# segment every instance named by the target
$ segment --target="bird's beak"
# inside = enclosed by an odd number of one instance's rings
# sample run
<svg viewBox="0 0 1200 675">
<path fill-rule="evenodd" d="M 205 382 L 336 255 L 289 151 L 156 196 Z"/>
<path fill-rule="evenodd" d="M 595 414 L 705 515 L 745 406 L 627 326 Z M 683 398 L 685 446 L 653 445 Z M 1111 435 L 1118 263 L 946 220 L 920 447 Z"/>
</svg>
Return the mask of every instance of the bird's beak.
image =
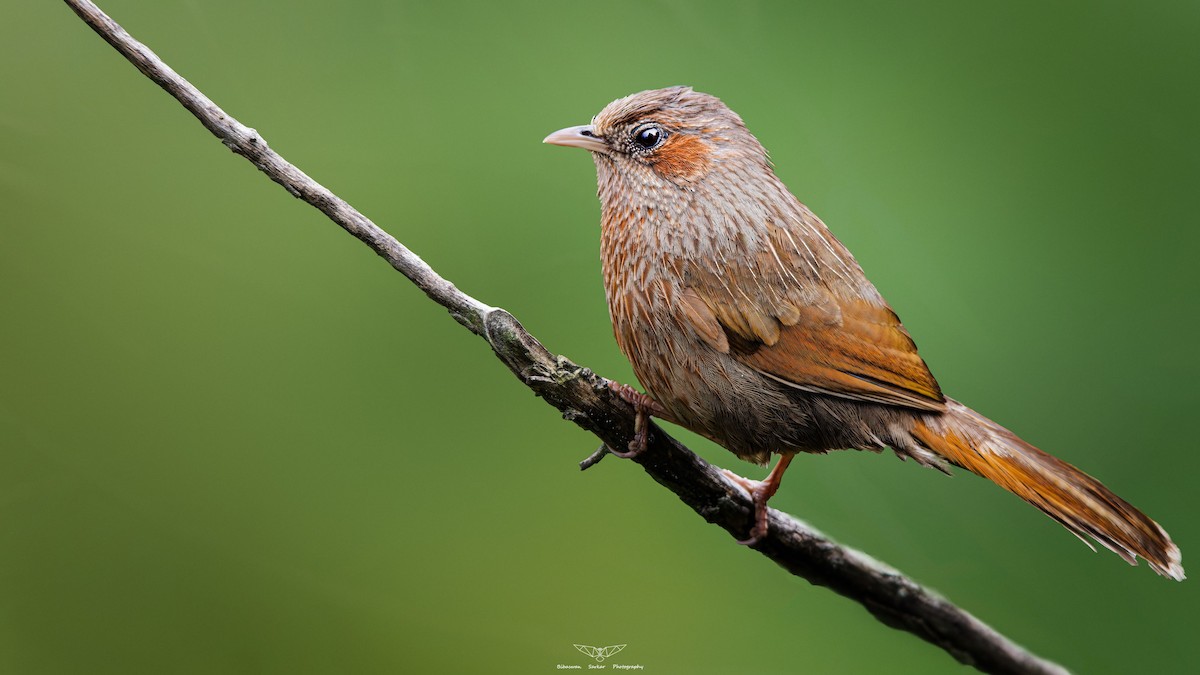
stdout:
<svg viewBox="0 0 1200 675">
<path fill-rule="evenodd" d="M 572 147 L 579 147 L 593 152 L 608 153 L 610 148 L 604 140 L 596 135 L 591 125 L 582 125 L 562 129 L 554 132 L 544 139 L 543 143 Z"/>
</svg>

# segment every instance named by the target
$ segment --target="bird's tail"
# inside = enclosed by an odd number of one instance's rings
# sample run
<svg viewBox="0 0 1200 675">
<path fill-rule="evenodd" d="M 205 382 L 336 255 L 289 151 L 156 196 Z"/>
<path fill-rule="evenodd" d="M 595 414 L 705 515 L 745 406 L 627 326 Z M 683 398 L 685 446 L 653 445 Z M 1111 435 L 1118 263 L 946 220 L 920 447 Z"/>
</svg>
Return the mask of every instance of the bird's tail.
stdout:
<svg viewBox="0 0 1200 675">
<path fill-rule="evenodd" d="M 929 451 L 954 464 L 992 481 L 1033 505 L 1060 523 L 1090 546 L 1086 534 L 1133 565 L 1139 555 L 1159 574 L 1177 580 L 1185 579 L 1179 549 L 1159 525 L 1093 478 L 1065 462 L 1045 453 L 1020 439 L 1011 432 L 956 401 L 950 400 L 945 415 L 914 418 L 908 435 L 921 447 L 907 448 L 920 459 Z"/>
</svg>

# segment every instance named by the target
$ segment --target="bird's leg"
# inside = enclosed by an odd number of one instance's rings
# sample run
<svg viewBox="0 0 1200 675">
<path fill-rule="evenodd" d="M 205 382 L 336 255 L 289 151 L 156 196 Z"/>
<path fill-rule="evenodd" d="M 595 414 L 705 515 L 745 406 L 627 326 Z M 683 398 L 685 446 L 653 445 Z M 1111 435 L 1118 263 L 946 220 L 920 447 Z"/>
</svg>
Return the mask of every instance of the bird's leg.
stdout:
<svg viewBox="0 0 1200 675">
<path fill-rule="evenodd" d="M 731 471 L 722 469 L 722 473 L 733 482 L 748 492 L 754 505 L 755 513 L 755 524 L 751 530 L 749 538 L 736 541 L 740 544 L 750 546 L 757 544 L 767 532 L 768 525 L 767 502 L 778 490 L 783 475 L 795 454 L 782 454 L 774 467 L 764 481 L 757 481 L 745 478 Z"/>
<path fill-rule="evenodd" d="M 665 409 L 656 401 L 649 396 L 638 391 L 631 386 L 615 382 L 609 380 L 609 386 L 612 391 L 634 407 L 636 412 L 635 423 L 635 434 L 626 452 L 619 452 L 609 446 L 609 453 L 621 458 L 633 458 L 646 449 L 649 419 L 651 415 L 667 420 L 671 419 Z"/>
</svg>

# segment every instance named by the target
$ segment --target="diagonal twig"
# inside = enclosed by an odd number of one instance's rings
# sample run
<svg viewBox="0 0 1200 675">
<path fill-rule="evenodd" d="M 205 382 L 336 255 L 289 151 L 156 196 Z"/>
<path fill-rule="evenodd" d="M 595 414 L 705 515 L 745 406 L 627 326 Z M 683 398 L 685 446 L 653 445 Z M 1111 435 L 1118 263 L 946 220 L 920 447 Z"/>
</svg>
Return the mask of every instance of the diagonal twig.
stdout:
<svg viewBox="0 0 1200 675">
<path fill-rule="evenodd" d="M 606 444 L 602 444 L 598 449 L 579 463 L 581 471 L 589 469 L 599 463 L 606 455 L 610 453 L 609 448 Z"/>
<path fill-rule="evenodd" d="M 594 433 L 605 445 L 580 465 L 585 469 L 602 459 L 606 447 L 626 447 L 634 435 L 634 408 L 610 391 L 607 380 L 548 351 L 507 312 L 483 303 L 457 289 L 415 254 L 333 193 L 272 150 L 255 130 L 232 118 L 88 0 L 65 0 L 73 11 L 145 75 L 173 96 L 232 151 L 244 157 L 294 196 L 310 204 L 369 247 L 441 305 L 464 327 L 487 341 L 496 355 L 535 393 L 560 411 L 563 417 Z M 869 556 L 838 544 L 796 518 L 771 509 L 768 535 L 753 548 L 795 575 L 859 602 L 883 623 L 910 632 L 948 652 L 958 660 L 988 673 L 1064 674 L 1065 669 L 1028 652 L 957 606 Z M 708 521 L 737 536 L 745 532 L 753 521 L 753 507 L 747 495 L 709 464 L 652 424 L 646 451 L 633 459 L 654 479 Z"/>
</svg>

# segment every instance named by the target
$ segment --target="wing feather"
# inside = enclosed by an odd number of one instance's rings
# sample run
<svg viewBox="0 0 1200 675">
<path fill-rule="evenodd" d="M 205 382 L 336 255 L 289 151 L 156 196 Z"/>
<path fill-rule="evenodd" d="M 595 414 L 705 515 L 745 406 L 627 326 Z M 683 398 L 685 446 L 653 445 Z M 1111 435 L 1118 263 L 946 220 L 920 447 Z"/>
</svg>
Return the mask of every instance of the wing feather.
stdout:
<svg viewBox="0 0 1200 675">
<path fill-rule="evenodd" d="M 692 267 L 686 277 L 682 316 L 709 345 L 775 380 L 803 390 L 847 398 L 931 411 L 945 410 L 945 400 L 938 385 L 897 316 L 876 291 L 851 256 L 816 217 L 805 209 L 803 218 L 765 224 L 765 244 L 751 268 L 725 272 L 725 279 L 708 270 Z M 806 238 L 815 238 L 819 243 L 801 248 L 795 243 Z"/>
</svg>

